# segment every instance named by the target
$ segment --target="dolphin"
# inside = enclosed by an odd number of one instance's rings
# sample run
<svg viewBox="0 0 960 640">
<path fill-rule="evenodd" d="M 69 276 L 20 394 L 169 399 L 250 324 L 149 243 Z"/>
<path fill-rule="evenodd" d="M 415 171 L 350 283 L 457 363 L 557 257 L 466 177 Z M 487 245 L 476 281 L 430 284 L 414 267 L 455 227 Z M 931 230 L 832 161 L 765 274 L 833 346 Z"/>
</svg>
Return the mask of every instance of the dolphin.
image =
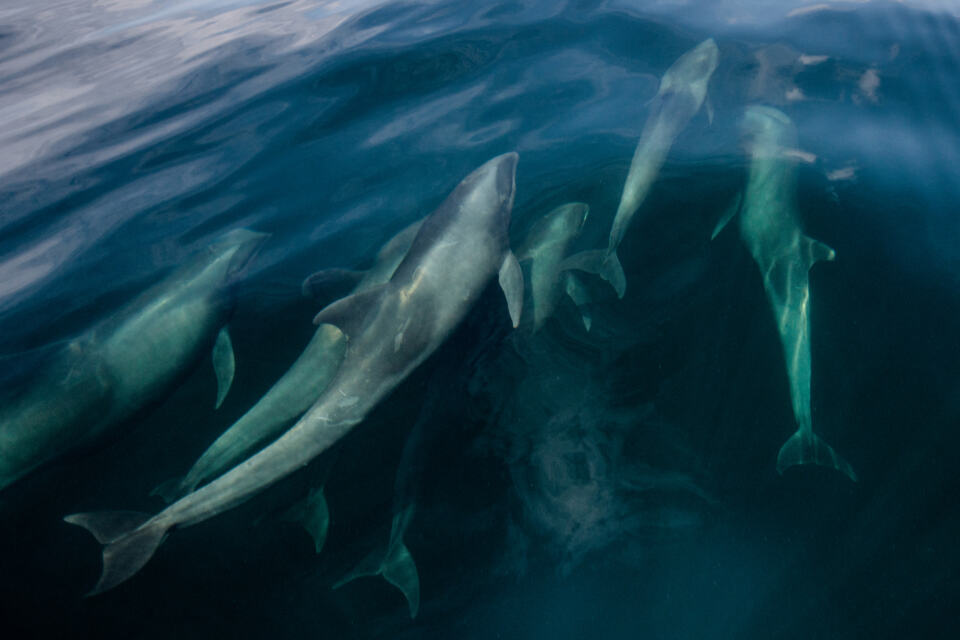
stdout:
<svg viewBox="0 0 960 640">
<path fill-rule="evenodd" d="M 54 355 L 49 365 L 33 378 L 27 390 L 0 406 L 0 488 L 6 487 L 35 468 L 75 448 L 89 444 L 143 408 L 165 396 L 183 378 L 204 351 L 213 347 L 213 358 L 218 380 L 218 404 L 223 400 L 232 380 L 234 363 L 232 347 L 224 327 L 232 311 L 231 285 L 268 235 L 238 228 L 225 234 L 188 263 L 136 297 L 132 302 L 68 343 Z"/>
<path fill-rule="evenodd" d="M 590 331 L 591 317 L 586 307 L 589 302 L 589 296 L 584 285 L 572 271 L 564 271 L 561 266 L 571 244 L 579 235 L 589 214 L 589 206 L 582 203 L 568 203 L 553 209 L 533 225 L 518 253 L 521 267 L 525 267 L 525 277 L 532 300 L 532 326 L 535 333 L 554 312 L 563 293 L 569 295 L 580 309 L 585 328 Z"/>
<path fill-rule="evenodd" d="M 490 280 L 498 273 L 513 326 L 518 326 L 523 303 L 523 273 L 509 246 L 508 231 L 514 197 L 517 153 L 509 153 L 493 158 L 467 176 L 421 226 L 409 250 L 388 282 L 335 302 L 321 311 L 313 321 L 335 325 L 346 336 L 347 348 L 336 375 L 313 406 L 290 429 L 271 444 L 215 480 L 178 500 L 156 515 L 127 512 L 76 513 L 65 518 L 67 522 L 87 528 L 104 546 L 102 575 L 90 595 L 110 589 L 132 576 L 147 562 L 172 528 L 195 525 L 239 504 L 310 462 L 361 423 L 370 411 L 443 343 L 480 297 Z"/>
<path fill-rule="evenodd" d="M 803 234 L 796 206 L 796 155 L 797 133 L 792 121 L 781 111 L 766 106 L 750 106 L 742 119 L 751 159 L 747 185 L 739 205 L 740 236 L 762 273 L 765 290 L 780 334 L 790 385 L 792 405 L 798 428 L 780 449 L 777 459 L 778 473 L 793 465 L 814 464 L 835 468 L 856 482 L 857 477 L 850 464 L 813 431 L 811 408 L 811 359 L 809 325 L 810 294 L 808 271 L 818 261 L 835 259 L 835 252 L 829 246 Z M 737 211 L 731 208 L 714 230 L 714 237 Z"/>
<path fill-rule="evenodd" d="M 427 396 L 421 405 L 418 418 L 405 442 L 395 476 L 390 535 L 385 546 L 379 544 L 369 553 L 343 578 L 331 586 L 335 590 L 358 578 L 381 576 L 400 591 L 407 602 L 411 620 L 417 616 L 420 602 L 420 580 L 414 557 L 403 538 L 413 519 L 426 465 L 426 458 L 431 439 L 436 435 L 436 423 L 446 423 L 444 419 L 438 419 L 439 401 L 449 395 L 449 386 L 440 382 L 456 374 L 448 364 L 434 372 Z"/>
<path fill-rule="evenodd" d="M 163 483 L 153 491 L 170 502 L 192 491 L 201 484 L 220 475 L 241 461 L 257 447 L 274 438 L 295 422 L 317 399 L 338 370 L 346 348 L 346 340 L 341 330 L 325 324 L 319 327 L 297 360 L 261 399 L 209 446 L 184 477 Z M 339 269 L 319 272 L 308 277 L 303 284 L 304 293 L 311 294 L 327 291 L 339 281 L 354 282 L 352 293 L 358 293 L 387 282 L 406 254 L 422 222 L 418 220 L 401 231 L 381 249 L 372 267 L 366 273 Z"/>
<path fill-rule="evenodd" d="M 612 285 L 621 299 L 626 289 L 626 278 L 617 254 L 617 250 L 636 212 L 646 197 L 661 168 L 676 137 L 698 111 L 706 99 L 708 83 L 719 62 L 719 50 L 714 40 L 709 38 L 678 58 L 662 77 L 658 91 L 651 102 L 651 110 L 634 153 L 611 230 L 607 249 L 583 252 L 569 259 L 567 266 L 598 274 Z M 712 121 L 712 109 L 707 113 Z"/>
</svg>

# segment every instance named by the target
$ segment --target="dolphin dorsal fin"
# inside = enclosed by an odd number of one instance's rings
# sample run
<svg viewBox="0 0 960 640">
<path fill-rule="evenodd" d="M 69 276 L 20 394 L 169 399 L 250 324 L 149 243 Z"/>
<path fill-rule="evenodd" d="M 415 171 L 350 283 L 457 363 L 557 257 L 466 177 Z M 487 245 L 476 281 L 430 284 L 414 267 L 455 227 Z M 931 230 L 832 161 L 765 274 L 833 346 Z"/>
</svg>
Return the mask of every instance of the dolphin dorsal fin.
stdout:
<svg viewBox="0 0 960 640">
<path fill-rule="evenodd" d="M 337 327 L 350 340 L 361 328 L 369 313 L 379 301 L 388 284 L 383 284 L 343 298 L 327 306 L 316 315 L 313 321 L 315 325 L 329 324 Z"/>
</svg>

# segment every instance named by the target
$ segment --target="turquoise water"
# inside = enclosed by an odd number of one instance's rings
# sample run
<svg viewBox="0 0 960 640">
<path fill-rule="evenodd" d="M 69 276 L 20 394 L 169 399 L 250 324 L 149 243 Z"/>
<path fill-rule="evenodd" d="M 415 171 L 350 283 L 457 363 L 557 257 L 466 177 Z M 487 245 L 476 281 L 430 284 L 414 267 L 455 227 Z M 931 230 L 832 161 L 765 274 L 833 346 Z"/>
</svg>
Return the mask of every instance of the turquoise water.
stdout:
<svg viewBox="0 0 960 640">
<path fill-rule="evenodd" d="M 227 291 L 236 375 L 223 407 L 214 411 L 217 383 L 204 350 L 170 385 L 100 439 L 83 443 L 0 491 L 0 608 L 9 637 L 660 638 L 951 637 L 958 590 L 957 429 L 960 413 L 957 182 L 960 19 L 951 3 L 664 2 L 350 3 L 205 0 L 166 3 L 113 1 L 0 5 L 0 388 L 8 405 L 35 388 L 60 350 L 208 247 L 224 231 L 243 227 L 271 234 Z M 519 152 L 510 238 L 517 251 L 538 219 L 563 202 L 587 202 L 591 213 L 570 251 L 604 248 L 637 142 L 655 109 L 659 79 L 682 54 L 711 36 L 720 50 L 704 106 L 681 128 L 618 250 L 628 285 L 623 299 L 596 276 L 584 275 L 592 321 L 587 332 L 577 307 L 565 298 L 539 331 L 512 328 L 496 278 L 441 347 L 329 452 L 241 506 L 170 536 L 139 574 L 107 593 L 85 599 L 101 570 L 99 544 L 63 516 L 108 508 L 158 512 L 165 503 L 150 490 L 181 474 L 289 368 L 313 334 L 312 317 L 337 295 L 302 296 L 301 281 L 318 269 L 366 269 L 389 238 L 435 209 L 466 175 L 495 155 Z M 750 179 L 751 153 L 741 122 L 747 105 L 780 109 L 795 124 L 796 207 L 806 233 L 835 249 L 836 258 L 809 271 L 813 427 L 856 471 L 857 483 L 831 469 L 806 464 L 777 473 L 777 452 L 796 427 L 782 347 L 756 262 L 732 224 L 711 241 L 713 228 Z M 365 577 L 333 589 L 369 551 L 387 544 L 394 514 L 412 512 L 404 539 L 419 573 L 420 608 L 413 620 L 401 593 L 379 578 Z M 330 510 L 329 533 L 320 554 L 304 529 L 287 518 L 292 505 L 322 484 Z"/>
</svg>

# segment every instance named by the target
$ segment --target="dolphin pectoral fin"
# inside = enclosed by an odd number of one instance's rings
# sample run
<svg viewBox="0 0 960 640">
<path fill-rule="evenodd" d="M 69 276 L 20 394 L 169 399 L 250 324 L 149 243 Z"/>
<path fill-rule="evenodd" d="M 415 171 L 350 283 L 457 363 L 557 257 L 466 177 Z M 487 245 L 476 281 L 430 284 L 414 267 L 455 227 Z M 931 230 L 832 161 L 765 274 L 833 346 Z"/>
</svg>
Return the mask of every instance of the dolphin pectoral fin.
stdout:
<svg viewBox="0 0 960 640">
<path fill-rule="evenodd" d="M 709 94 L 705 98 L 704 106 L 706 115 L 708 120 L 708 124 L 712 126 L 714 118 L 714 110 Z"/>
<path fill-rule="evenodd" d="M 591 327 L 592 319 L 588 306 L 591 300 L 588 290 L 578 276 L 568 271 L 564 274 L 565 284 L 565 292 L 573 301 L 580 311 L 585 328 L 589 332 Z"/>
<path fill-rule="evenodd" d="M 836 253 L 833 249 L 824 243 L 809 237 L 803 235 L 801 242 L 805 250 L 805 256 L 807 260 L 807 264 L 808 268 L 812 267 L 817 261 L 831 261 L 835 259 Z"/>
<path fill-rule="evenodd" d="M 311 491 L 300 507 L 297 519 L 311 536 L 314 541 L 315 553 L 320 554 L 324 546 L 328 531 L 330 521 L 328 504 L 326 500 L 323 487 L 322 486 Z"/>
<path fill-rule="evenodd" d="M 420 599 L 419 576 L 413 557 L 401 540 L 394 544 L 384 559 L 379 571 L 387 582 L 399 589 L 407 601 L 411 619 L 415 618 L 418 611 Z"/>
<path fill-rule="evenodd" d="M 366 272 L 344 269 L 334 268 L 315 272 L 303 280 L 301 287 L 303 297 L 326 301 L 339 299 L 349 294 L 359 283 Z"/>
<path fill-rule="evenodd" d="M 738 192 L 737 194 L 725 210 L 716 224 L 711 235 L 711 241 L 715 239 L 719 234 L 739 211 L 742 200 L 742 192 Z"/>
<path fill-rule="evenodd" d="M 599 276 L 610 283 L 620 298 L 624 297 L 626 284 L 624 272 L 616 253 L 605 250 L 587 250 L 567 257 L 560 265 L 561 270 L 578 270 Z"/>
<path fill-rule="evenodd" d="M 811 464 L 833 468 L 849 477 L 855 483 L 858 479 L 851 465 L 821 438 L 811 431 L 797 430 L 780 449 L 777 459 L 777 472 L 782 475 L 785 469 L 792 466 Z"/>
<path fill-rule="evenodd" d="M 93 534 L 97 541 L 105 545 L 103 551 L 103 568 L 99 581 L 87 595 L 92 596 L 113 588 L 131 577 L 147 563 L 166 536 L 166 528 L 158 524 L 151 524 L 149 514 L 134 512 L 99 512 L 74 514 L 64 517 L 65 521 L 85 528 Z"/>
<path fill-rule="evenodd" d="M 212 353 L 213 364 L 217 382 L 217 395 L 215 409 L 219 409 L 230 389 L 235 373 L 235 358 L 230 336 L 225 326 L 219 331 Z"/>
<path fill-rule="evenodd" d="M 174 477 L 162 482 L 151 490 L 150 495 L 152 496 L 156 495 L 161 497 L 167 504 L 174 502 L 184 495 L 183 477 Z"/>
<path fill-rule="evenodd" d="M 315 317 L 313 321 L 315 325 L 328 324 L 335 326 L 349 339 L 361 328 L 366 317 L 370 310 L 378 304 L 383 293 L 386 289 L 387 284 L 383 284 L 343 298 L 332 303 L 319 312 Z"/>
<path fill-rule="evenodd" d="M 518 261 L 513 252 L 508 250 L 505 256 L 499 272 L 499 283 L 506 297 L 510 317 L 514 328 L 519 326 L 523 303 L 524 283 L 522 271 Z"/>
</svg>

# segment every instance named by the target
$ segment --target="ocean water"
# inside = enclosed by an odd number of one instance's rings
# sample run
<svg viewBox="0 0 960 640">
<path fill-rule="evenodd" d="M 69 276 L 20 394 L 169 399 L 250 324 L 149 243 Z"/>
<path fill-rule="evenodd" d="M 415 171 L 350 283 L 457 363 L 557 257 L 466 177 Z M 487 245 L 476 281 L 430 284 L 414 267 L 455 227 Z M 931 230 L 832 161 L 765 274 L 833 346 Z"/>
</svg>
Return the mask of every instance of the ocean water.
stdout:
<svg viewBox="0 0 960 640">
<path fill-rule="evenodd" d="M 36 389 L 59 352 L 232 229 L 246 228 L 271 235 L 229 286 L 229 322 L 236 362 L 234 383 L 221 408 L 213 409 L 218 387 L 205 350 L 163 391 L 102 437 L 79 445 L 0 491 L 0 607 L 4 637 L 177 638 L 953 638 L 960 591 L 960 513 L 956 506 L 960 436 L 960 179 L 960 76 L 960 12 L 952 2 L 661 1 L 357 2 L 226 0 L 13 1 L 0 4 L 0 390 L 8 406 Z M 680 55 L 712 37 L 720 53 L 703 105 L 681 129 L 618 250 L 628 284 L 623 300 L 600 278 L 585 273 L 591 329 L 566 297 L 538 331 L 512 327 L 496 277 L 442 345 L 333 448 L 248 502 L 197 525 L 174 530 L 140 573 L 108 592 L 85 598 L 101 571 L 100 546 L 89 533 L 62 520 L 68 514 L 109 509 L 157 512 L 165 506 L 153 487 L 181 474 L 289 368 L 313 335 L 312 317 L 337 296 L 304 297 L 300 282 L 319 269 L 366 269 L 389 238 L 435 209 L 468 173 L 499 153 L 519 153 L 510 240 L 516 250 L 545 213 L 566 202 L 587 202 L 591 212 L 570 251 L 604 248 L 636 146 L 654 109 L 660 79 Z M 781 149 L 796 171 L 796 208 L 806 234 L 834 248 L 837 257 L 809 271 L 813 428 L 856 470 L 857 482 L 830 468 L 808 464 L 777 471 L 777 452 L 796 427 L 785 360 L 760 271 L 732 223 L 711 241 L 711 232 L 749 180 L 752 157 L 742 118 L 750 104 L 780 109 L 796 125 L 796 145 Z M 366 576 L 333 589 L 366 555 L 388 543 L 394 515 L 410 514 L 403 539 L 418 569 L 420 606 L 413 619 L 402 593 L 381 578 Z M 329 507 L 329 531 L 321 553 L 289 508 L 321 485 Z"/>
</svg>

